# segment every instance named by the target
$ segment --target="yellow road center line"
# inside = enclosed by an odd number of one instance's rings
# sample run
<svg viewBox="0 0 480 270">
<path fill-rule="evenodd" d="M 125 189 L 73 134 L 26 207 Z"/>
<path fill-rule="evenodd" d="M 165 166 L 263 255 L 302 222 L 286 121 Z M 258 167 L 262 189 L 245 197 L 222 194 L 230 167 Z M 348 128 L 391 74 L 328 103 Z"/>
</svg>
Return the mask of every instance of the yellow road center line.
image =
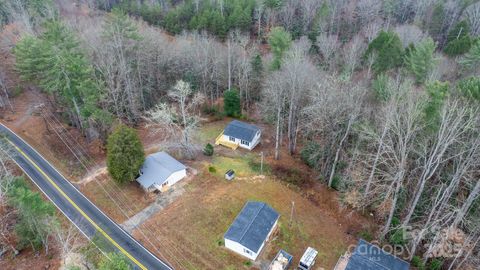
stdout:
<svg viewBox="0 0 480 270">
<path fill-rule="evenodd" d="M 149 270 L 143 265 L 124 249 L 114 240 L 101 228 L 97 224 L 69 197 L 64 192 L 37 164 L 23 151 L 11 141 L 7 139 L 10 144 L 12 144 L 15 149 L 21 154 L 51 183 L 76 209 L 80 212 L 82 216 L 86 218 L 95 228 L 98 231 L 106 238 L 115 246 L 125 255 L 142 269 L 145 270 Z"/>
</svg>

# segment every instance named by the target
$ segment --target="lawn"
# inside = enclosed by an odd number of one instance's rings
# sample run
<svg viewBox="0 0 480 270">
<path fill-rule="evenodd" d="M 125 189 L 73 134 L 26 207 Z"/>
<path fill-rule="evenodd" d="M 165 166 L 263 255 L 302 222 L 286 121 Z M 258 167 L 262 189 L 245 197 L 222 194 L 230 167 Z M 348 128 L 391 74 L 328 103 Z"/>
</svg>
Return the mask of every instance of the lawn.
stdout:
<svg viewBox="0 0 480 270">
<path fill-rule="evenodd" d="M 203 145 L 207 143 L 209 143 L 214 144 L 215 140 L 217 137 L 223 130 L 229 121 L 230 120 L 221 120 L 223 121 L 218 121 L 212 122 L 202 126 L 197 134 L 198 134 L 196 139 L 199 143 Z"/>
<path fill-rule="evenodd" d="M 248 269 L 247 259 L 233 253 L 223 247 L 223 235 L 244 205 L 249 200 L 263 201 L 269 204 L 281 214 L 278 229 L 258 259 L 253 267 L 257 268 L 268 263 L 281 248 L 294 255 L 294 264 L 296 264 L 306 248 L 310 245 L 319 251 L 316 265 L 331 269 L 352 240 L 345 232 L 338 222 L 322 209 L 295 191 L 270 176 L 260 177 L 248 166 L 248 157 L 234 158 L 214 156 L 211 163 L 203 161 L 197 164 L 200 172 L 186 187 L 188 191 L 173 203 L 141 226 L 140 230 L 135 230 L 133 235 L 151 249 L 178 269 Z M 238 172 L 235 181 L 223 181 L 223 172 L 230 167 Z M 208 167 L 212 162 L 217 169 L 216 173 L 209 172 Z M 296 205 L 291 217 L 292 202 Z"/>
<path fill-rule="evenodd" d="M 97 178 L 85 185 L 81 185 L 80 189 L 84 195 L 88 197 L 94 204 L 107 214 L 107 215 L 118 223 L 122 223 L 134 215 L 142 210 L 155 200 L 155 198 L 144 192 L 136 182 L 132 182 L 122 185 L 117 184 L 111 179 L 109 175 L 99 175 Z"/>
</svg>

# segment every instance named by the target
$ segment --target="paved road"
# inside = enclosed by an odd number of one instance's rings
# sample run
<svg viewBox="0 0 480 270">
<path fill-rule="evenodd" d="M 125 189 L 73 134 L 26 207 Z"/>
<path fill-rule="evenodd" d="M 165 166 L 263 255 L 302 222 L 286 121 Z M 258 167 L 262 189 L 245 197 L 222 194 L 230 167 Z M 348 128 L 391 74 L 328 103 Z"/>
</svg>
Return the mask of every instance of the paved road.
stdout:
<svg viewBox="0 0 480 270">
<path fill-rule="evenodd" d="M 18 136 L 2 124 L 0 124 L 0 133 L 5 135 L 7 140 L 12 146 L 12 148 L 15 152 L 14 159 L 17 164 L 69 220 L 76 225 L 79 230 L 89 239 L 96 235 L 101 237 L 108 243 L 105 247 L 109 246 L 123 254 L 130 259 L 135 269 L 140 269 L 169 270 L 173 268 L 159 259 L 139 243 L 129 234 L 107 216 L 90 201 L 76 188 L 66 179 L 45 159 L 29 145 Z"/>
</svg>

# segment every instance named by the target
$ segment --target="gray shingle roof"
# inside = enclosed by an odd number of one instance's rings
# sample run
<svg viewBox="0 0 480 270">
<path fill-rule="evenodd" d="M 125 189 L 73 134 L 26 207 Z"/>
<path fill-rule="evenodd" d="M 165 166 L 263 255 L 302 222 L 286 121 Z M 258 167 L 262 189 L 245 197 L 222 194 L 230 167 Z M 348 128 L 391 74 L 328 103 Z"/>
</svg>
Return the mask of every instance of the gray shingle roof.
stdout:
<svg viewBox="0 0 480 270">
<path fill-rule="evenodd" d="M 371 244 L 361 239 L 358 244 L 349 260 L 349 261 L 345 270 L 409 270 L 409 263 L 396 257 L 395 256 L 384 251 L 377 246 Z"/>
<path fill-rule="evenodd" d="M 239 243 L 253 252 L 257 253 L 262 244 L 266 239 L 273 226 L 280 216 L 275 210 L 265 203 L 261 202 L 248 201 L 245 205 L 232 224 L 224 236 L 225 238 Z"/>
<path fill-rule="evenodd" d="M 140 171 L 143 172 L 137 179 L 141 186 L 146 189 L 153 185 L 154 183 L 160 185 L 166 181 L 169 176 L 175 172 L 182 170 L 187 167 L 172 157 L 168 154 L 164 152 L 157 152 L 159 153 L 152 154 L 146 157 L 145 161 Z"/>
<path fill-rule="evenodd" d="M 235 138 L 251 142 L 255 136 L 256 133 L 261 130 L 257 126 L 242 122 L 237 120 L 233 120 L 228 124 L 224 130 L 224 135 L 231 136 Z"/>
</svg>

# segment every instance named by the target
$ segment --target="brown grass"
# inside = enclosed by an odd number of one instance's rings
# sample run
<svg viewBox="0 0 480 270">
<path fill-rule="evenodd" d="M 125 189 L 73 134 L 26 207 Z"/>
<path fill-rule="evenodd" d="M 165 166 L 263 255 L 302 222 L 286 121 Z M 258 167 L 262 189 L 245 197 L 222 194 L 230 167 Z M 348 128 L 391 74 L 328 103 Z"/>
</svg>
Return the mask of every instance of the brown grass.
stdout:
<svg viewBox="0 0 480 270">
<path fill-rule="evenodd" d="M 345 251 L 347 246 L 353 240 L 345 232 L 343 226 L 308 199 L 288 187 L 283 183 L 270 177 L 263 178 L 255 177 L 240 177 L 231 182 L 224 181 L 220 176 L 209 173 L 207 169 L 207 164 L 203 162 L 201 172 L 187 187 L 187 192 L 175 202 L 143 224 L 140 230 L 134 231 L 134 236 L 142 240 L 146 246 L 179 269 L 236 269 L 245 268 L 244 262 L 248 260 L 225 249 L 222 242 L 224 234 L 247 200 L 263 201 L 269 204 L 281 214 L 279 228 L 257 261 L 262 262 L 271 261 L 280 247 L 293 255 L 296 264 L 306 248 L 311 246 L 319 250 L 318 265 L 328 269 L 332 268 L 340 255 Z M 295 202 L 293 221 L 289 226 L 292 201 Z M 146 236 L 151 243 L 144 240 Z"/>
</svg>

